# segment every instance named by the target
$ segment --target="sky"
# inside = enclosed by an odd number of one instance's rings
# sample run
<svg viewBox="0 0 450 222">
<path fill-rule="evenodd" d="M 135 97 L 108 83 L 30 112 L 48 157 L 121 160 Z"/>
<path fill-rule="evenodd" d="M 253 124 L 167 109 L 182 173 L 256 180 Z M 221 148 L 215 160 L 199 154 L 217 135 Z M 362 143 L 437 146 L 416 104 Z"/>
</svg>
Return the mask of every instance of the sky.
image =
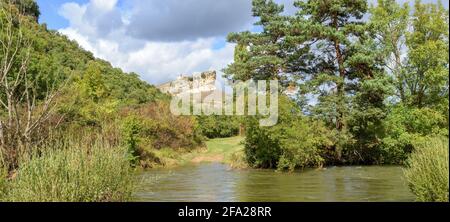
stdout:
<svg viewBox="0 0 450 222">
<path fill-rule="evenodd" d="M 172 80 L 181 74 L 188 75 L 204 71 L 213 70 L 220 71 L 233 61 L 234 45 L 226 42 L 227 33 L 249 30 L 258 31 L 258 27 L 253 26 L 254 20 L 251 16 L 251 0 L 102 0 L 37 0 L 41 13 L 40 22 L 47 24 L 48 28 L 56 30 L 66 35 L 71 39 L 77 41 L 81 47 L 93 53 L 96 57 L 109 61 L 113 66 L 121 68 L 125 71 L 138 73 L 142 79 L 152 84 L 158 84 Z M 295 12 L 291 0 L 275 0 L 284 5 L 287 13 Z M 444 5 L 448 8 L 448 0 L 444 0 Z M 423 2 L 437 2 L 437 0 L 426 0 Z"/>
</svg>

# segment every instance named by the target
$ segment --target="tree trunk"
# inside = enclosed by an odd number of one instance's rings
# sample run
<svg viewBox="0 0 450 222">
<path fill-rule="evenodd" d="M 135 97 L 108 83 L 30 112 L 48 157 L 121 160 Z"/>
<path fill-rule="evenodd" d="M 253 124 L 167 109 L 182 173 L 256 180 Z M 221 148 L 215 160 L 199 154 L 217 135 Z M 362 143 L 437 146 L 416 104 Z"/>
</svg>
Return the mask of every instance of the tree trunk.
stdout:
<svg viewBox="0 0 450 222">
<path fill-rule="evenodd" d="M 339 39 L 334 39 L 334 46 L 336 53 L 336 59 L 338 64 L 339 76 L 341 79 L 341 81 L 337 83 L 337 94 L 338 98 L 337 111 L 338 115 L 336 121 L 336 129 L 340 132 L 343 128 L 343 120 L 344 116 L 342 108 L 343 107 L 344 91 L 345 72 L 344 61 L 340 46 L 340 42 Z M 333 22 L 336 32 L 340 31 L 339 30 L 338 21 L 336 15 L 333 21 Z"/>
</svg>

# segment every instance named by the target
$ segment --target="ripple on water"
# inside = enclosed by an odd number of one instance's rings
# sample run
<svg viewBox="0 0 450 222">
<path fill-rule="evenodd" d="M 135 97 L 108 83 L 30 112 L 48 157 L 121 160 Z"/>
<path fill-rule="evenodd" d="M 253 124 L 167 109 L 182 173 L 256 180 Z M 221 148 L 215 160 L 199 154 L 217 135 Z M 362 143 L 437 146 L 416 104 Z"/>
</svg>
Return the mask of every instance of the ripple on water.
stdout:
<svg viewBox="0 0 450 222">
<path fill-rule="evenodd" d="M 362 167 L 331 167 L 324 170 L 316 170 L 310 169 L 292 173 L 282 173 L 271 170 L 233 170 L 225 165 L 216 163 L 211 163 L 180 167 L 176 169 L 166 170 L 162 169 L 146 171 L 139 176 L 143 179 L 139 190 L 135 194 L 136 201 L 163 201 L 197 202 L 204 201 L 208 202 L 249 201 L 261 202 L 268 201 L 327 201 L 413 201 L 414 197 L 410 192 L 404 180 L 401 168 L 388 166 Z"/>
</svg>

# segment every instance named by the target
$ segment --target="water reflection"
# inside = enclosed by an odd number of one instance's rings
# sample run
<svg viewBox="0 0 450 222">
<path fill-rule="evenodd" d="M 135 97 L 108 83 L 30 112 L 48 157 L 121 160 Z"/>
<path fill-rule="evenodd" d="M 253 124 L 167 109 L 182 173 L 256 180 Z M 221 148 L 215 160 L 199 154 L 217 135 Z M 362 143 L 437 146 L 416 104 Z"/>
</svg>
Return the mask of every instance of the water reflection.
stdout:
<svg viewBox="0 0 450 222">
<path fill-rule="evenodd" d="M 173 201 L 190 202 L 205 201 L 209 202 L 224 201 L 242 201 L 247 202 L 282 201 L 286 202 L 297 201 L 413 201 L 414 197 L 410 193 L 402 175 L 401 167 L 382 166 L 368 167 L 333 167 L 321 170 L 311 169 L 293 173 L 280 173 L 269 170 L 231 170 L 225 165 L 213 163 L 190 166 L 169 170 L 152 170 L 144 173 L 139 176 L 145 179 L 135 197 L 137 201 Z"/>
</svg>

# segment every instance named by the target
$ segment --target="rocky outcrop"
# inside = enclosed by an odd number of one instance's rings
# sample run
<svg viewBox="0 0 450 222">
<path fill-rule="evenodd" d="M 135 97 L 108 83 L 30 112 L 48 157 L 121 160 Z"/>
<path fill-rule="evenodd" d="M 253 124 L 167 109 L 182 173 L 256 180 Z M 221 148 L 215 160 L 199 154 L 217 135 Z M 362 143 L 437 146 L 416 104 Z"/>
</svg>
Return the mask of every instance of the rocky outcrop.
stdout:
<svg viewBox="0 0 450 222">
<path fill-rule="evenodd" d="M 190 93 L 195 94 L 199 93 L 203 96 L 207 96 L 213 93 L 216 89 L 215 83 L 217 78 L 216 71 L 210 71 L 206 72 L 199 73 L 192 76 L 188 76 L 180 75 L 176 80 L 157 86 L 162 92 L 167 93 L 173 95 L 178 95 L 184 93 Z"/>
</svg>

